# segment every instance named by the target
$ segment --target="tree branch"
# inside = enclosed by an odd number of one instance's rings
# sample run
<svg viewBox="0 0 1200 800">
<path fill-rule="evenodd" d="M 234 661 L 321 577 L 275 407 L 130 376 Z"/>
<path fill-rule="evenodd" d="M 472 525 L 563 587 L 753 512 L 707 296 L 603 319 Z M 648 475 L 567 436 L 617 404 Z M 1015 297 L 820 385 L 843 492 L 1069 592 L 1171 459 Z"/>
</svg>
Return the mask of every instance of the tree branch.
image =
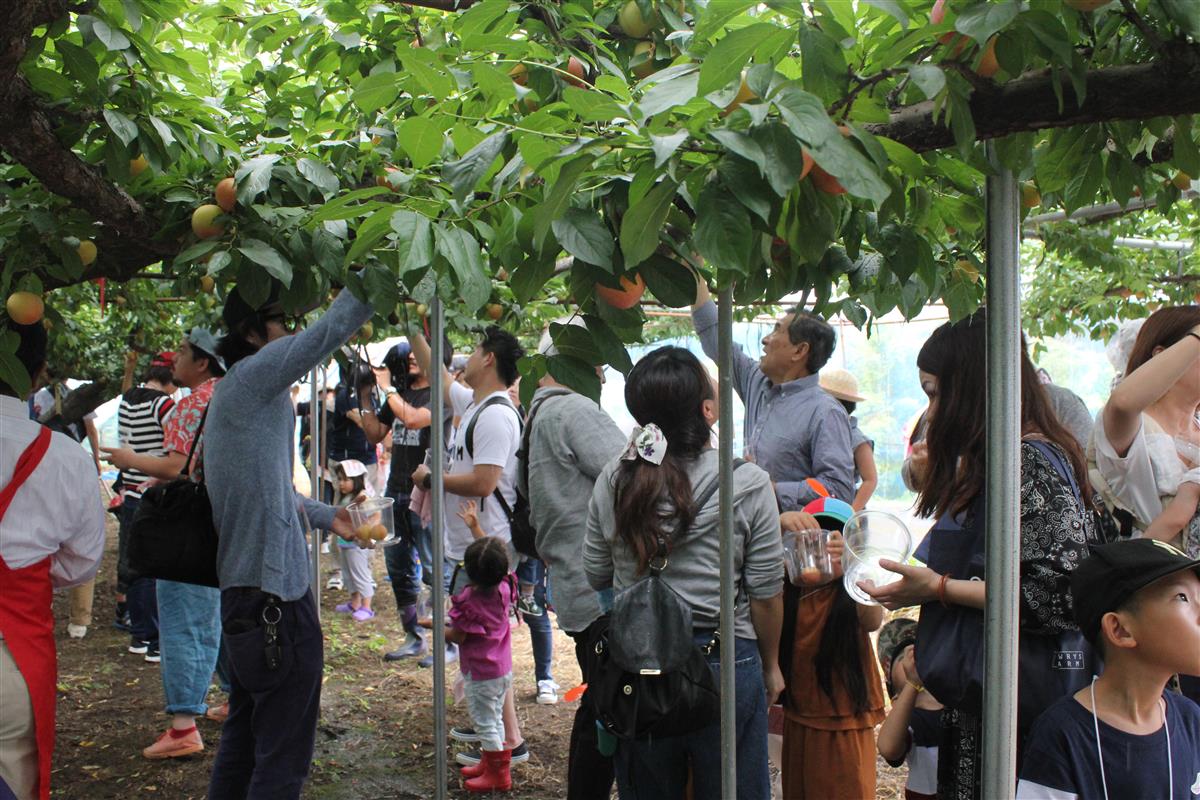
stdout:
<svg viewBox="0 0 1200 800">
<path fill-rule="evenodd" d="M 394 0 L 397 4 L 402 5 L 426 8 L 449 12 L 465 10 L 479 1 L 477 0 Z"/>
<path fill-rule="evenodd" d="M 1101 68 L 1087 73 L 1087 95 L 1083 104 L 1076 104 L 1067 76 L 1059 78 L 1063 104 L 1061 112 L 1051 75 L 1044 73 L 1020 77 L 1002 85 L 982 87 L 973 93 L 970 103 L 978 140 L 983 141 L 1015 133 L 1118 120 L 1129 120 L 1200 113 L 1200 46 L 1171 42 L 1164 45 L 1164 56 L 1149 63 Z M 864 125 L 871 133 L 892 139 L 920 152 L 952 146 L 956 143 L 950 129 L 933 120 L 933 102 L 926 101 L 897 110 L 888 122 Z"/>
</svg>

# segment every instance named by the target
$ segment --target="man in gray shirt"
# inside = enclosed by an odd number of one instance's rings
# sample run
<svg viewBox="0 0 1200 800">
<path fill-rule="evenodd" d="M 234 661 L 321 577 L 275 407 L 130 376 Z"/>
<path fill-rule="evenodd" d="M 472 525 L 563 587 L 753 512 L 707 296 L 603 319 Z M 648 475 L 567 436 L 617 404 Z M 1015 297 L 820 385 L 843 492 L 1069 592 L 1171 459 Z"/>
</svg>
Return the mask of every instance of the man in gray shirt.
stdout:
<svg viewBox="0 0 1200 800">
<path fill-rule="evenodd" d="M 625 441 L 620 429 L 595 402 L 562 386 L 549 376 L 542 377 L 530 405 L 529 446 L 522 456 L 528 466 L 528 483 L 520 488 L 529 501 L 530 518 L 536 530 L 536 550 L 548 569 L 551 596 L 559 625 L 573 639 L 584 684 L 588 681 L 586 656 L 594 637 L 593 625 L 602 614 L 597 593 L 589 585 L 581 557 L 590 501 L 596 479 L 606 465 L 621 454 Z M 613 760 L 597 750 L 596 719 L 588 702 L 578 704 L 570 739 L 567 800 L 608 800 L 614 776 Z M 547 331 L 538 351 L 549 356 L 556 351 Z M 517 475 L 523 480 L 526 471 L 520 468 Z"/>
<path fill-rule="evenodd" d="M 757 363 L 737 347 L 733 354 L 733 385 L 746 408 L 744 435 L 747 456 L 770 474 L 781 511 L 798 511 L 821 494 L 813 480 L 835 497 L 850 503 L 854 497 L 854 467 L 849 418 L 839 402 L 819 387 L 819 371 L 829 359 L 835 346 L 835 331 L 823 320 L 796 308 L 777 320 L 774 331 L 763 339 L 763 358 Z M 691 315 L 705 353 L 715 360 L 718 346 L 717 311 L 703 278 L 697 282 L 697 298 Z"/>
</svg>

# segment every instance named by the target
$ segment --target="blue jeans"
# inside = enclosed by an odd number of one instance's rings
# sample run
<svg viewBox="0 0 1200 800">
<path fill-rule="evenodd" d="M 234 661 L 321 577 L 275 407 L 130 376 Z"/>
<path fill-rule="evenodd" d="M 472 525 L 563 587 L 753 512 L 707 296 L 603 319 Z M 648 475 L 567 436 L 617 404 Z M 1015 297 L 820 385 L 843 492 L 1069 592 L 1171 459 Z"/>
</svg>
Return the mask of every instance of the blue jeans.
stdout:
<svg viewBox="0 0 1200 800">
<path fill-rule="evenodd" d="M 158 580 L 156 589 L 160 624 L 161 672 L 167 713 L 200 716 L 207 710 L 206 698 L 217 664 L 220 645 L 220 591 L 216 588 L 162 580 Z"/>
<path fill-rule="evenodd" d="M 145 642 L 157 643 L 159 638 L 156 593 L 156 582 L 154 578 L 144 577 L 135 575 L 131 579 L 126 591 L 127 599 L 127 606 L 130 616 L 132 638 Z M 128 539 L 128 532 L 140 504 L 140 499 L 127 496 L 123 501 L 120 522 L 121 538 Z"/>
<path fill-rule="evenodd" d="M 421 528 L 419 517 L 408 508 L 409 497 L 402 495 L 387 495 L 394 499 L 393 512 L 396 533 L 402 541 L 384 549 L 386 567 L 398 609 L 416 604 L 419 595 L 423 569 L 418 550 L 418 532 Z"/>
<path fill-rule="evenodd" d="M 721 759 L 720 726 L 718 722 L 690 734 L 630 741 L 619 740 L 615 761 L 619 797 L 623 800 L 680 800 L 684 799 L 689 762 L 693 773 L 694 800 L 718 800 L 721 796 Z M 769 800 L 771 795 L 767 754 L 767 709 L 761 662 L 755 640 L 737 638 L 735 642 L 736 732 L 737 800 Z M 719 686 L 720 676 L 719 651 L 715 650 L 707 659 Z M 697 644 L 709 641 L 710 635 L 696 636 Z"/>
<path fill-rule="evenodd" d="M 548 612 L 537 617 L 522 613 L 522 618 L 529 628 L 535 664 L 535 677 L 536 681 L 553 680 L 551 672 L 553 652 L 553 631 Z M 546 574 L 544 562 L 531 558 L 519 563 L 515 572 L 521 584 L 534 584 L 534 598 L 544 609 L 547 605 L 546 586 Z"/>
</svg>

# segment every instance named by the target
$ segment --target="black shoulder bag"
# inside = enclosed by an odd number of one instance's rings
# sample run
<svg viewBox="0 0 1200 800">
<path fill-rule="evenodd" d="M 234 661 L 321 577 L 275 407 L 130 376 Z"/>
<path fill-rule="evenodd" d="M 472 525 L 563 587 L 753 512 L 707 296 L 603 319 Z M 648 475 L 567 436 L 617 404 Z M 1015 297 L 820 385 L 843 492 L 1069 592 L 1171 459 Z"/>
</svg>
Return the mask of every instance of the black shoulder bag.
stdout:
<svg viewBox="0 0 1200 800">
<path fill-rule="evenodd" d="M 534 558 L 538 558 L 532 525 L 529 519 L 529 510 L 527 500 L 522 497 L 518 489 L 515 507 L 510 507 L 498 486 L 493 490 L 492 495 L 499 503 L 510 525 L 510 534 L 513 545 L 517 551 Z M 492 405 L 505 405 L 517 413 L 519 424 L 522 428 L 522 443 L 526 448 L 528 443 L 527 424 L 520 421 L 520 413 L 506 398 L 492 397 L 485 401 L 473 417 L 468 425 L 465 437 L 466 452 L 473 458 L 473 437 L 476 424 L 483 410 Z M 483 500 L 487 498 L 481 498 L 480 509 L 482 511 Z M 518 457 L 522 456 L 519 449 Z M 531 414 L 529 422 L 533 421 Z"/>
<path fill-rule="evenodd" d="M 719 696 L 714 675 L 705 656 L 718 643 L 717 633 L 704 649 L 695 644 L 691 610 L 660 576 L 668 558 L 665 543 L 660 539 L 647 576 L 617 594 L 611 612 L 597 621 L 597 633 L 588 656 L 590 680 L 583 701 L 590 703 L 596 716 L 610 734 L 622 739 L 639 739 L 651 736 L 674 736 L 696 731 L 716 722 L 719 717 Z M 701 497 L 696 507 L 698 513 L 718 489 L 715 483 Z M 677 532 L 677 540 L 686 535 L 686 530 Z"/>
<path fill-rule="evenodd" d="M 217 571 L 217 551 L 218 537 L 213 521 L 211 506 L 204 483 L 192 481 L 189 476 L 192 461 L 200 439 L 208 411 L 206 407 L 192 442 L 185 465 L 178 478 L 168 482 L 153 485 L 145 491 L 129 531 L 128 555 L 132 569 L 141 576 L 212 587 L 219 586 Z"/>
</svg>

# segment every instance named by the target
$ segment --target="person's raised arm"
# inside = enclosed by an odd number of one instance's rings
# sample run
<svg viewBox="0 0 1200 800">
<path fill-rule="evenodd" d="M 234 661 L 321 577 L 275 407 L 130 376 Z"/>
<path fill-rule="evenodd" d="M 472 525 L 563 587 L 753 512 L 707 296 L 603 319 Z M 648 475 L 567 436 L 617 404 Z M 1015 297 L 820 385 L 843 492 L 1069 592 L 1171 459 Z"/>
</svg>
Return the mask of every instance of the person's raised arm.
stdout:
<svg viewBox="0 0 1200 800">
<path fill-rule="evenodd" d="M 422 332 L 408 336 L 412 352 L 422 372 L 427 376 L 432 376 L 432 354 L 430 345 Z M 451 386 L 454 382 L 450 372 L 440 363 L 438 367 L 442 373 L 442 383 L 444 399 L 447 407 L 452 406 Z"/>
<path fill-rule="evenodd" d="M 695 302 L 692 307 L 692 316 L 694 327 L 705 354 L 716 362 L 718 358 L 718 310 L 705 280 L 700 274 L 696 273 L 697 294 Z M 757 363 L 744 352 L 740 346 L 734 346 L 732 355 L 733 367 L 733 387 L 744 401 L 748 380 L 757 368 Z"/>
<path fill-rule="evenodd" d="M 1176 343 L 1151 358 L 1123 379 L 1113 391 L 1102 412 L 1104 435 L 1118 456 L 1125 457 L 1140 428 L 1140 414 L 1159 399 L 1184 376 L 1200 368 L 1200 326 L 1197 326 Z"/>
<path fill-rule="evenodd" d="M 358 300 L 349 290 L 341 292 L 321 317 L 310 326 L 293 335 L 282 337 L 265 345 L 259 352 L 237 364 L 239 379 L 261 397 L 269 397 L 290 391 L 291 386 L 328 358 L 337 348 L 345 343 L 374 314 L 371 306 Z"/>
<path fill-rule="evenodd" d="M 852 506 L 855 511 L 860 511 L 864 509 L 878 486 L 878 473 L 871 443 L 864 442 L 855 449 L 854 458 L 856 469 L 861 476 L 862 482 L 855 495 Z"/>
</svg>

